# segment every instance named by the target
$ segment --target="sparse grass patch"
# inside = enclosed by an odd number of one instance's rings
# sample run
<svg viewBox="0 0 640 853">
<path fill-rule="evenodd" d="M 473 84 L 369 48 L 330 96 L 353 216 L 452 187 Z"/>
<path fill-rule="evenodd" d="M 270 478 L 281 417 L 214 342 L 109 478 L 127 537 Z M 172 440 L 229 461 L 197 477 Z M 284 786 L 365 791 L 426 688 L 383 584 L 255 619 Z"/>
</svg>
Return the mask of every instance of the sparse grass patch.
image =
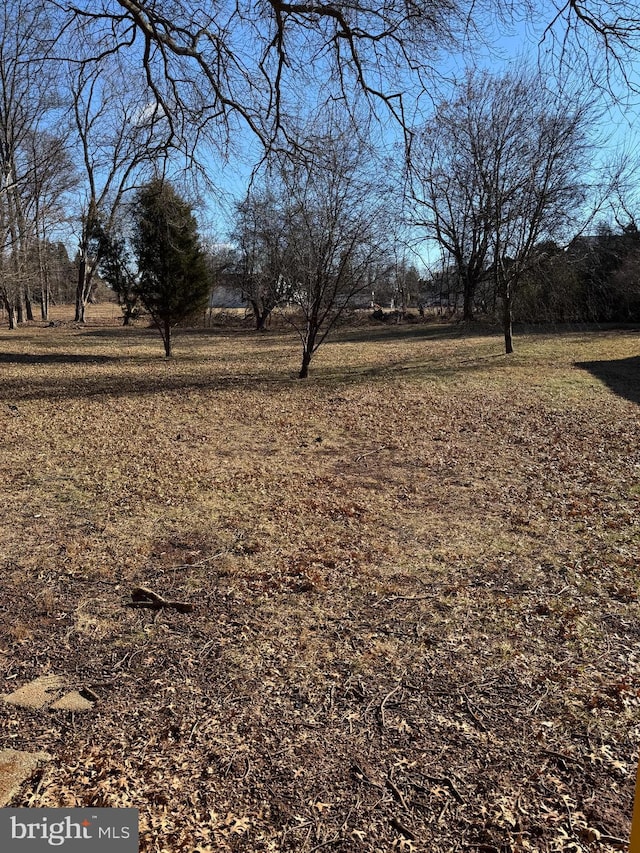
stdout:
<svg viewBox="0 0 640 853">
<path fill-rule="evenodd" d="M 166 363 L 154 332 L 99 324 L 0 331 L 0 478 L 3 675 L 14 685 L 49 671 L 64 674 L 100 695 L 99 713 L 70 719 L 63 711 L 44 717 L 0 705 L 0 725 L 11 746 L 46 748 L 60 759 L 14 805 L 129 805 L 141 808 L 142 851 L 216 850 L 259 851 L 363 850 L 613 851 L 628 833 L 640 731 L 640 624 L 638 620 L 639 380 L 628 374 L 623 397 L 600 366 L 634 359 L 640 343 L 638 332 L 590 331 L 522 335 L 513 358 L 501 355 L 501 338 L 438 325 L 346 329 L 319 351 L 308 383 L 297 381 L 298 343 L 285 329 L 263 334 L 221 329 L 177 333 L 174 360 Z M 136 583 L 197 606 L 193 614 L 136 610 L 124 606 Z"/>
</svg>

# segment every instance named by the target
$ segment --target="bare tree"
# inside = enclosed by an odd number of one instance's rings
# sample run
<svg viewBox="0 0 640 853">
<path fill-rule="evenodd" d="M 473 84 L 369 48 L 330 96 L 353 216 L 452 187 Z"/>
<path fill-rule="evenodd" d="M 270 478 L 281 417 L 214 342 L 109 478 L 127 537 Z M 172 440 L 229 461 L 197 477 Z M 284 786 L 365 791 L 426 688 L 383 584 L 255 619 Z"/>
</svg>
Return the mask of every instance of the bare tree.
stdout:
<svg viewBox="0 0 640 853">
<path fill-rule="evenodd" d="M 489 157 L 481 167 L 482 178 L 489 197 L 490 248 L 494 281 L 502 302 L 505 353 L 513 352 L 512 331 L 513 302 L 524 274 L 531 265 L 537 243 L 542 239 L 566 237 L 569 227 L 585 214 L 584 204 L 588 195 L 587 173 L 594 147 L 592 132 L 594 121 L 594 104 L 592 99 L 573 92 L 549 92 L 538 76 L 532 78 L 524 74 L 487 80 L 484 98 L 488 97 L 486 113 Z"/>
<path fill-rule="evenodd" d="M 453 98 L 435 114 L 436 131 L 421 134 L 422 156 L 413 161 L 417 174 L 414 196 L 417 214 L 427 213 L 421 221 L 430 236 L 449 254 L 464 285 L 466 303 L 478 282 L 489 277 L 501 302 L 506 353 L 512 352 L 512 303 L 523 275 L 531 264 L 536 244 L 543 239 L 561 236 L 581 212 L 587 193 L 588 158 L 594 149 L 590 132 L 594 122 L 593 101 L 574 93 L 546 89 L 540 75 L 522 72 L 500 76 L 470 73 Z M 455 136 L 455 142 L 443 151 L 439 148 L 442 133 Z M 444 117 L 442 132 L 437 118 Z"/>
<path fill-rule="evenodd" d="M 32 260 L 37 249 L 39 227 L 50 205 L 44 196 L 51 193 L 52 187 L 45 188 L 42 182 L 43 176 L 50 168 L 53 148 L 61 149 L 64 143 L 60 136 L 46 129 L 57 106 L 57 91 L 51 68 L 46 58 L 49 43 L 46 37 L 49 30 L 43 4 L 30 0 L 20 0 L 15 4 L 4 4 L 0 19 L 0 297 L 7 311 L 11 329 L 26 316 L 33 320 L 30 298 L 36 267 Z"/>
<path fill-rule="evenodd" d="M 453 41 L 456 31 L 462 32 L 468 24 L 467 0 L 458 5 L 458 0 L 388 0 L 383 4 L 360 0 L 349 3 L 286 2 L 275 0 L 254 4 L 239 4 L 234 2 L 185 4 L 169 0 L 114 0 L 97 5 L 89 0 L 70 0 L 59 6 L 66 18 L 62 24 L 68 46 L 86 44 L 88 54 L 99 60 L 119 54 L 132 68 L 141 69 L 148 91 L 146 102 L 153 103 L 168 117 L 167 141 L 185 140 L 195 128 L 197 141 L 208 134 L 223 145 L 243 125 L 269 147 L 283 130 L 288 135 L 286 116 L 294 94 L 310 86 L 329 104 L 338 99 L 351 104 L 357 91 L 372 104 L 381 104 L 404 125 L 405 121 L 404 93 L 433 75 L 436 48 Z"/>
<path fill-rule="evenodd" d="M 169 118 L 168 137 L 183 137 L 190 127 L 197 129 L 197 139 L 210 132 L 220 142 L 226 142 L 242 124 L 269 146 L 283 129 L 288 136 L 287 113 L 292 94 L 310 86 L 329 104 L 337 98 L 353 104 L 354 92 L 362 93 L 370 103 L 382 104 L 406 128 L 406 111 L 420 93 L 430 90 L 438 65 L 438 52 L 464 40 L 467 49 L 475 31 L 483 35 L 490 29 L 488 18 L 519 19 L 528 16 L 540 27 L 541 7 L 530 0 L 516 3 L 500 0 L 387 0 L 383 4 L 360 0 L 345 3 L 272 0 L 256 4 L 228 2 L 187 4 L 169 0 L 106 0 L 98 5 L 93 0 L 47 0 L 60 11 L 59 28 L 70 46 L 86 45 L 90 53 L 99 61 L 119 53 L 146 82 L 149 102 L 157 104 Z M 603 70 L 613 92 L 618 81 L 637 89 L 633 71 L 640 45 L 640 21 L 634 0 L 562 0 L 550 6 L 541 48 L 554 53 L 562 68 L 584 62 L 595 81 Z"/>
<path fill-rule="evenodd" d="M 30 164 L 29 176 L 25 181 L 24 204 L 25 213 L 31 225 L 33 243 L 29 259 L 41 309 L 41 318 L 47 321 L 51 297 L 51 278 L 50 253 L 46 251 L 52 235 L 68 218 L 69 193 L 77 186 L 78 175 L 68 149 L 67 140 L 43 129 L 30 135 L 27 154 Z"/>
<path fill-rule="evenodd" d="M 237 207 L 236 226 L 233 238 L 239 249 L 238 267 L 241 276 L 243 296 L 252 307 L 257 331 L 262 331 L 276 306 L 289 303 L 293 297 L 291 282 L 285 275 L 290 238 L 287 203 L 283 198 L 278 199 L 269 189 L 258 190 L 254 188 Z"/>
<path fill-rule="evenodd" d="M 396 251 L 396 257 L 392 272 L 393 307 L 397 310 L 397 322 L 399 323 L 404 319 L 411 304 L 419 298 L 420 280 L 418 272 L 415 266 L 409 264 L 404 253 L 399 256 Z"/>
<path fill-rule="evenodd" d="M 487 258 L 489 253 L 488 194 L 478 161 L 487 156 L 482 148 L 485 128 L 477 113 L 479 104 L 472 96 L 464 102 L 455 99 L 440 103 L 433 118 L 418 133 L 412 148 L 409 176 L 410 199 L 412 203 L 412 224 L 420 229 L 428 239 L 435 241 L 446 253 L 455 270 L 463 296 L 463 320 L 473 320 L 476 291 L 486 275 Z"/>
<path fill-rule="evenodd" d="M 381 261 L 388 256 L 386 224 L 391 216 L 390 193 L 385 192 L 385 182 L 372 166 L 374 159 L 372 152 L 347 129 L 329 124 L 318 132 L 305 134 L 304 148 L 300 145 L 288 156 L 279 156 L 272 162 L 269 176 L 270 184 L 278 194 L 281 221 L 275 226 L 284 230 L 279 260 L 280 272 L 270 280 L 288 288 L 292 310 L 282 314 L 295 329 L 302 343 L 302 359 L 299 378 L 306 378 L 313 355 L 361 294 L 375 288 L 372 275 L 379 273 Z"/>
<path fill-rule="evenodd" d="M 85 312 L 92 295 L 94 276 L 101 260 L 102 234 L 111 231 L 124 195 L 135 188 L 147 169 L 158 168 L 158 163 L 167 158 L 169 151 L 160 137 L 168 121 L 167 116 L 154 105 L 146 107 L 139 87 L 115 57 L 107 56 L 100 62 L 69 63 L 69 82 L 73 120 L 80 149 L 85 190 L 78 239 L 78 279 L 76 292 L 75 321 L 85 323 Z"/>
<path fill-rule="evenodd" d="M 615 101 L 624 100 L 627 94 L 637 94 L 640 90 L 640 82 L 635 71 L 640 54 L 640 17 L 636 0 L 561 0 L 552 7 L 555 13 L 546 26 L 540 44 L 541 50 L 554 56 L 562 76 L 567 69 L 578 71 L 596 87 L 607 90 Z M 534 4 L 534 14 L 539 15 Z"/>
</svg>

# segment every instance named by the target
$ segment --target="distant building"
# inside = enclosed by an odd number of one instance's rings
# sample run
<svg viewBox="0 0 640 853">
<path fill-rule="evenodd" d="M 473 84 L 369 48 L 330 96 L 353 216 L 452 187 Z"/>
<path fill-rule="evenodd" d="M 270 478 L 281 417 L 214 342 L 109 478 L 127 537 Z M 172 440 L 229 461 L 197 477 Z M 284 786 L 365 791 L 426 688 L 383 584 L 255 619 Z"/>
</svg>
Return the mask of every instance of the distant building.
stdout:
<svg viewBox="0 0 640 853">
<path fill-rule="evenodd" d="M 231 272 L 224 272 L 216 276 L 216 282 L 211 291 L 209 299 L 209 308 L 243 308 L 247 306 L 247 301 L 244 296 L 242 284 L 242 277 L 239 273 Z"/>
</svg>

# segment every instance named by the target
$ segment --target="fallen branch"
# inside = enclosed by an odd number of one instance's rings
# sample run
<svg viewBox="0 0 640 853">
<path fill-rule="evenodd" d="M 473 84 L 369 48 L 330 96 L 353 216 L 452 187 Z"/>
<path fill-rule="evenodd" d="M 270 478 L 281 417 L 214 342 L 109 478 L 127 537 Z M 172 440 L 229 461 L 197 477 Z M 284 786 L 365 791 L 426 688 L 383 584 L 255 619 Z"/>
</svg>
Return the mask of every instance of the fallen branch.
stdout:
<svg viewBox="0 0 640 853">
<path fill-rule="evenodd" d="M 191 603 L 169 600 L 146 587 L 139 586 L 134 588 L 131 593 L 132 602 L 127 602 L 128 607 L 157 609 L 166 608 L 174 609 L 183 613 L 192 613 L 195 607 Z"/>
<path fill-rule="evenodd" d="M 387 604 L 402 600 L 409 601 L 419 601 L 433 599 L 437 597 L 431 593 L 426 595 L 421 595 L 407 596 L 399 595 L 380 599 L 380 600 L 372 605 L 374 607 L 378 607 Z"/>
<path fill-rule="evenodd" d="M 380 781 L 376 781 L 375 772 L 363 760 L 359 759 L 352 762 L 351 771 L 357 779 L 379 789 L 384 789 L 384 785 Z"/>
<path fill-rule="evenodd" d="M 411 841 L 415 841 L 416 837 L 414 833 L 407 827 L 403 824 L 395 817 L 391 817 L 389 820 L 390 825 L 404 836 Z"/>
<path fill-rule="evenodd" d="M 478 716 L 474 711 L 471 706 L 470 701 L 464 690 L 461 695 L 461 702 L 464 708 L 476 725 L 482 732 L 486 733 L 487 729 Z"/>
<path fill-rule="evenodd" d="M 386 787 L 390 790 L 393 795 L 400 803 L 405 810 L 405 811 L 409 811 L 407 803 L 401 791 L 395 784 L 389 775 L 386 780 Z"/>
<path fill-rule="evenodd" d="M 339 843 L 341 840 L 340 835 L 338 834 L 329 839 L 322 842 L 311 848 L 310 853 L 313 853 L 318 850 L 329 845 Z"/>
<path fill-rule="evenodd" d="M 626 850 L 628 842 L 623 839 L 613 836 L 601 834 L 599 838 L 600 843 L 610 844 L 614 846 L 618 846 Z"/>
<path fill-rule="evenodd" d="M 541 750 L 542 754 L 556 759 L 557 761 L 564 762 L 568 762 L 581 763 L 580 759 L 569 755 L 552 750 L 546 749 Z"/>
</svg>

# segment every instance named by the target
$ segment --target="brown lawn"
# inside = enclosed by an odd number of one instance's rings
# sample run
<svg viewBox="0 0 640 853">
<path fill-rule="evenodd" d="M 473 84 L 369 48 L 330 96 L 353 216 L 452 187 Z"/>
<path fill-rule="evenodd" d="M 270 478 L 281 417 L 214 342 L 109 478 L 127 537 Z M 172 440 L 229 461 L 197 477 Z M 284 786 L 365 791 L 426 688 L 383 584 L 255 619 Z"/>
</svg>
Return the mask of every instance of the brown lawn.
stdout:
<svg viewBox="0 0 640 853">
<path fill-rule="evenodd" d="M 559 330 L 518 336 L 514 357 L 503 357 L 500 337 L 440 325 L 347 328 L 318 352 L 307 383 L 296 380 L 300 347 L 287 331 L 207 330 L 177 333 L 174 360 L 163 360 L 160 339 L 151 329 L 121 329 L 110 305 L 85 328 L 34 326 L 0 333 L 0 571 L 0 663 L 5 693 L 42 674 L 58 674 L 99 697 L 92 712 L 28 711 L 0 703 L 1 746 L 51 752 L 56 759 L 11 802 L 15 806 L 133 806 L 140 809 L 141 851 L 483 851 L 609 851 L 626 849 L 640 739 L 640 626 L 638 606 L 640 555 L 640 333 L 634 331 Z M 140 584 L 196 607 L 193 613 L 127 607 L 132 588 Z"/>
</svg>

